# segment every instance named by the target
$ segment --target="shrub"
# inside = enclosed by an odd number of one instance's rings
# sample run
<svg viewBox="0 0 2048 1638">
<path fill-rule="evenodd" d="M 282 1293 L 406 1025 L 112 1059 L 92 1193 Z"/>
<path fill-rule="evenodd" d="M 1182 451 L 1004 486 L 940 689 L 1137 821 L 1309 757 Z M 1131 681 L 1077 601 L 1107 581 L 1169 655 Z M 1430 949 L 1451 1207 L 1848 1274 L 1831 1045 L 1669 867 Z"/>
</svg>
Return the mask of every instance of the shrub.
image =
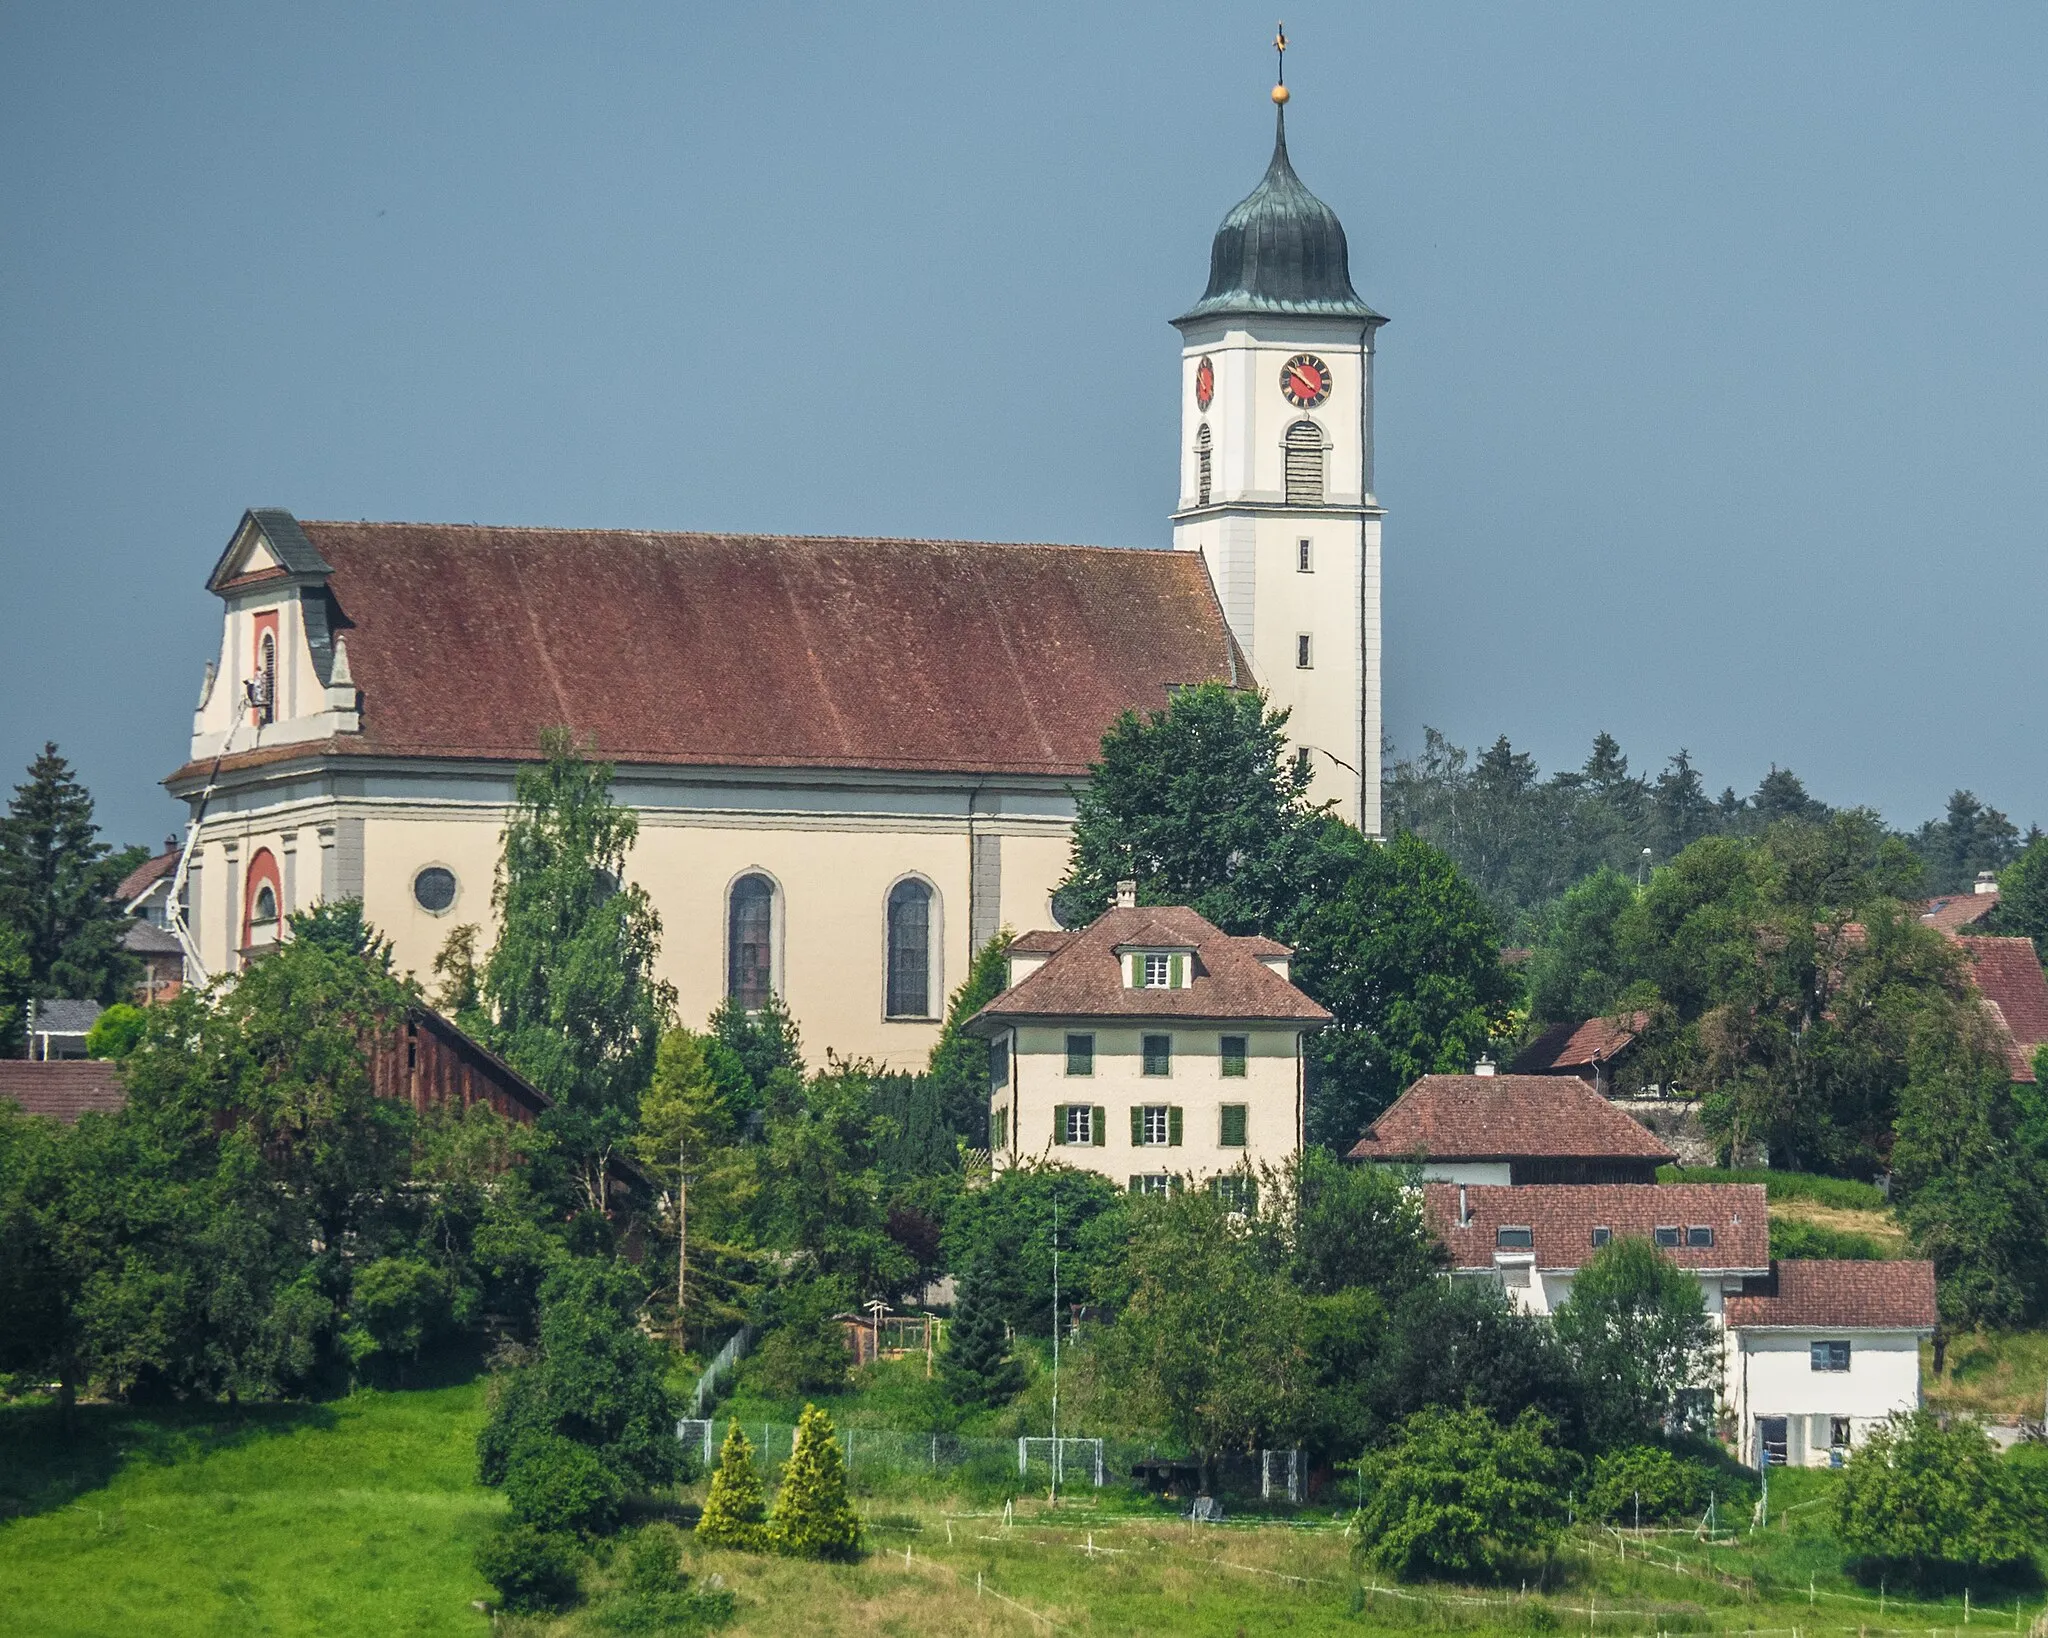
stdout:
<svg viewBox="0 0 2048 1638">
<path fill-rule="evenodd" d="M 115 1003 L 101 1012 L 88 1031 L 85 1047 L 88 1058 L 117 1060 L 126 1058 L 141 1041 L 147 1021 L 143 1009 L 128 1003 Z"/>
<path fill-rule="evenodd" d="M 1552 1425 L 1538 1411 L 1525 1411 L 1505 1429 L 1486 1411 L 1475 1407 L 1458 1411 L 1430 1410 L 1408 1417 L 1392 1446 L 1362 1458 L 1362 1480 L 1368 1496 L 1360 1511 L 1361 1551 L 1376 1564 L 1405 1579 L 1432 1573 L 1454 1578 L 1497 1573 L 1527 1554 L 1550 1552 L 1568 1520 L 1567 1499 L 1577 1460 L 1554 1445 Z"/>
<path fill-rule="evenodd" d="M 591 1536 L 608 1532 L 617 1523 L 624 1486 L 596 1450 L 560 1435 L 539 1434 L 522 1441 L 511 1454 L 504 1485 L 512 1518 L 547 1532 Z"/>
<path fill-rule="evenodd" d="M 784 1398 L 845 1388 L 852 1362 L 836 1313 L 850 1306 L 853 1294 L 836 1279 L 797 1282 L 774 1294 L 768 1333 L 756 1350 L 750 1363 L 750 1374 L 771 1397 Z"/>
<path fill-rule="evenodd" d="M 1799 1219 L 1771 1218 L 1768 1229 L 1770 1256 L 1774 1259 L 1805 1259 L 1875 1261 L 1888 1259 L 1892 1254 L 1875 1239 L 1865 1234 L 1830 1227 Z"/>
<path fill-rule="evenodd" d="M 825 1412 L 808 1403 L 800 1417 L 792 1457 L 786 1465 L 768 1528 L 769 1540 L 776 1550 L 794 1556 L 816 1558 L 849 1558 L 859 1553 L 860 1525 L 847 1497 L 843 1463 L 832 1422 Z"/>
<path fill-rule="evenodd" d="M 359 1361 L 373 1352 L 417 1358 L 423 1346 L 449 1324 L 452 1314 L 453 1284 L 446 1273 L 418 1256 L 381 1257 L 358 1268 L 351 1281 L 348 1311 L 350 1352 Z"/>
<path fill-rule="evenodd" d="M 1860 1575 L 1938 1586 L 1956 1572 L 2008 1567 L 2028 1559 L 2030 1552 L 2028 1485 L 2020 1465 L 2002 1461 L 1980 1428 L 1960 1419 L 1945 1428 L 1932 1412 L 1896 1416 L 1853 1452 L 1834 1497 L 1836 1531 Z"/>
<path fill-rule="evenodd" d="M 765 1503 L 751 1445 L 736 1420 L 730 1425 L 696 1531 L 697 1539 L 707 1545 L 755 1551 L 766 1548 Z"/>
<path fill-rule="evenodd" d="M 621 1565 L 620 1590 L 597 1612 L 596 1625 L 603 1631 L 625 1634 L 673 1634 L 705 1630 L 723 1624 L 733 1614 L 733 1594 L 722 1590 L 700 1591 L 689 1588 L 681 1565 L 683 1536 L 672 1524 L 653 1523 L 633 1535 L 617 1561 Z"/>
<path fill-rule="evenodd" d="M 1742 1492 L 1741 1482 L 1705 1461 L 1679 1455 L 1664 1447 L 1644 1444 L 1612 1449 L 1596 1459 L 1586 1499 L 1587 1516 L 1633 1525 L 1639 1515 L 1642 1523 L 1691 1522 L 1703 1516 L 1712 1500 L 1729 1503 Z"/>
<path fill-rule="evenodd" d="M 573 1542 L 521 1523 L 505 1523 L 488 1535 L 476 1550 L 475 1560 L 478 1570 L 497 1591 L 506 1610 L 521 1613 L 563 1609 L 575 1600 L 578 1589 L 579 1556 Z"/>
</svg>

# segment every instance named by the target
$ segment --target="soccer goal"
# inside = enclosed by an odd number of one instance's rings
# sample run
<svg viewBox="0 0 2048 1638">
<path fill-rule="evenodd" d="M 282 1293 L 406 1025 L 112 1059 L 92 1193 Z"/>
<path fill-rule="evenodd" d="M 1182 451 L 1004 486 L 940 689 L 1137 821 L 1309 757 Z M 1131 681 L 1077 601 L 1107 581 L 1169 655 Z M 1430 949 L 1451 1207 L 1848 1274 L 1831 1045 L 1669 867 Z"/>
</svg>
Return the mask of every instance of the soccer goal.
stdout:
<svg viewBox="0 0 2048 1638">
<path fill-rule="evenodd" d="M 713 1455 L 713 1421 L 709 1419 L 684 1418 L 677 1421 L 676 1430 L 678 1441 L 686 1448 L 694 1444 L 701 1445 L 702 1461 L 705 1467 L 709 1468 Z"/>
<path fill-rule="evenodd" d="M 1053 1485 L 1086 1481 L 1099 1488 L 1105 1483 L 1104 1442 L 1101 1438 L 1065 1437 L 1027 1437 L 1017 1440 L 1018 1471 L 1020 1478 L 1029 1480 L 1034 1466 L 1049 1477 Z"/>
<path fill-rule="evenodd" d="M 1261 1450 L 1261 1499 L 1270 1500 L 1277 1494 L 1283 1495 L 1290 1504 L 1301 1501 L 1301 1474 L 1300 1453 L 1298 1449 L 1282 1450 Z"/>
</svg>

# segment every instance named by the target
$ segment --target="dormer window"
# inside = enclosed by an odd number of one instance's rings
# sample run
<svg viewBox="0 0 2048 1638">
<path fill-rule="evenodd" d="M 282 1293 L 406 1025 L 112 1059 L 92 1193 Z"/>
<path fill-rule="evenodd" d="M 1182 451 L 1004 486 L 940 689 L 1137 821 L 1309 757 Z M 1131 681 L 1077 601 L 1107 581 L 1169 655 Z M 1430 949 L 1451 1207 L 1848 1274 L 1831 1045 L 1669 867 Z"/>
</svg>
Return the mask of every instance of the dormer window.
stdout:
<svg viewBox="0 0 2048 1638">
<path fill-rule="evenodd" d="M 1143 955 L 1143 983 L 1145 988 L 1170 988 L 1172 979 L 1172 957 L 1167 953 L 1148 952 Z"/>
<path fill-rule="evenodd" d="M 1184 950 L 1137 950 L 1123 952 L 1124 979 L 1127 989 L 1185 989 L 1189 982 L 1191 953 Z"/>
</svg>

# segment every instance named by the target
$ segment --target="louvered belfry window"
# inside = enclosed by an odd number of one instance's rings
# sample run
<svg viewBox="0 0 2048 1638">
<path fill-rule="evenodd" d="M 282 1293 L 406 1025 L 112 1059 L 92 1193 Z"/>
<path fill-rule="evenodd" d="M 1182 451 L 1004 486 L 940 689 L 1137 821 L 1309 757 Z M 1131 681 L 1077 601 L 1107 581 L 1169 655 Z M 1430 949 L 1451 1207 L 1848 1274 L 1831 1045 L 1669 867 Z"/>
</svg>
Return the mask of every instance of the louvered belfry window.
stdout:
<svg viewBox="0 0 2048 1638">
<path fill-rule="evenodd" d="M 897 883 L 889 895 L 887 911 L 887 1014 L 892 1017 L 924 1017 L 930 1014 L 930 988 L 929 977 L 931 888 L 922 881 L 911 879 Z"/>
<path fill-rule="evenodd" d="M 772 988 L 771 938 L 775 885 L 764 875 L 751 874 L 734 883 L 730 899 L 728 995 L 744 1009 L 752 1012 L 764 1006 Z"/>
<path fill-rule="evenodd" d="M 260 655 L 259 695 L 257 703 L 258 721 L 263 724 L 275 722 L 277 714 L 277 678 L 276 645 L 274 637 L 266 633 L 262 639 Z"/>
<path fill-rule="evenodd" d="M 1213 442 L 1209 426 L 1205 423 L 1199 427 L 1195 445 L 1197 460 L 1197 505 L 1206 507 L 1211 503 Z"/>
<path fill-rule="evenodd" d="M 1303 420 L 1288 427 L 1285 444 L 1285 476 L 1286 502 L 1291 505 L 1320 505 L 1324 499 L 1324 440 L 1321 428 L 1315 422 Z"/>
</svg>

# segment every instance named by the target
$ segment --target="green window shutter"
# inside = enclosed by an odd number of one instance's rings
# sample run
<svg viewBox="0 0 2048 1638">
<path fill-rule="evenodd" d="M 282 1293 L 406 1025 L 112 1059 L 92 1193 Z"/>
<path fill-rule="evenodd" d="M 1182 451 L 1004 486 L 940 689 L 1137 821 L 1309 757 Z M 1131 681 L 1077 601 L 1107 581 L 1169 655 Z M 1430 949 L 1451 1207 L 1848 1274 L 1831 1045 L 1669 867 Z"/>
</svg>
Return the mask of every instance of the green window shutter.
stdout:
<svg viewBox="0 0 2048 1638">
<path fill-rule="evenodd" d="M 1067 1106 L 1055 1105 L 1053 1111 L 1053 1124 L 1052 1143 L 1056 1146 L 1064 1145 L 1065 1139 Z"/>
<path fill-rule="evenodd" d="M 1094 1105 L 1091 1126 L 1094 1147 L 1106 1147 L 1107 1126 L 1106 1121 L 1106 1108 Z"/>
<path fill-rule="evenodd" d="M 1247 1106 L 1240 1104 L 1226 1104 L 1221 1107 L 1220 1143 L 1226 1147 L 1244 1147 L 1247 1142 Z"/>
<path fill-rule="evenodd" d="M 1181 1146 L 1183 1142 L 1183 1111 L 1181 1106 L 1168 1106 L 1168 1146 Z"/>
<path fill-rule="evenodd" d="M 1170 956 L 1169 965 L 1169 988 L 1180 989 L 1187 987 L 1187 958 L 1185 954 L 1176 953 Z"/>
<path fill-rule="evenodd" d="M 1130 1123 L 1131 1143 L 1133 1147 L 1142 1146 L 1144 1137 L 1143 1128 L 1144 1119 L 1142 1106 L 1130 1106 Z"/>
</svg>

